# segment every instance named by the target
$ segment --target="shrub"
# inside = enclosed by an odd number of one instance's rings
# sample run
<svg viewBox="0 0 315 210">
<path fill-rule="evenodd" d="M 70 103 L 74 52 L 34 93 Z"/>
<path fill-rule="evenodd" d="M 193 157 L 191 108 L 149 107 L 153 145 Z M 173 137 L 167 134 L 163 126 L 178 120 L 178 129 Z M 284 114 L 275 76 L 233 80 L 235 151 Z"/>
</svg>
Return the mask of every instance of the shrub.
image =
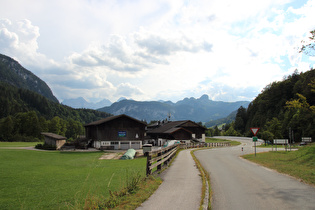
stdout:
<svg viewBox="0 0 315 210">
<path fill-rule="evenodd" d="M 260 137 L 266 141 L 271 141 L 272 142 L 274 138 L 274 135 L 272 133 L 268 131 L 264 131 L 261 135 L 262 136 Z"/>
<path fill-rule="evenodd" d="M 34 147 L 37 149 L 50 150 L 56 150 L 56 146 L 45 144 L 38 144 Z"/>
</svg>

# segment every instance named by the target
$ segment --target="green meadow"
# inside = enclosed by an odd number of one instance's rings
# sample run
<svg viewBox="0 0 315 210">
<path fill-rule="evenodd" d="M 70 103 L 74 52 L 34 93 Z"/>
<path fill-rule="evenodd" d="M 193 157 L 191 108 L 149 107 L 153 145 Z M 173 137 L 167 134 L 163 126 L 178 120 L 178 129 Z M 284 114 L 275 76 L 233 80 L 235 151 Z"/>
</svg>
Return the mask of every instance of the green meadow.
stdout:
<svg viewBox="0 0 315 210">
<path fill-rule="evenodd" d="M 307 146 L 300 147 L 297 151 L 277 151 L 262 153 L 258 153 L 256 157 L 252 154 L 242 156 L 245 157 L 244 158 L 262 165 L 276 170 L 282 173 L 288 174 L 301 180 L 307 183 L 315 186 L 315 143 Z"/>
<path fill-rule="evenodd" d="M 145 177 L 145 172 L 146 158 L 141 158 L 130 160 L 99 160 L 103 152 L 81 152 L 83 153 L 75 152 L 44 151 L 37 151 L 0 148 L 0 209 L 82 209 L 86 201 L 91 198 L 96 199 L 104 199 L 109 198 L 109 191 L 118 191 L 125 186 L 129 176 L 136 174 Z M 1 147 L 4 147 L 2 143 Z"/>
<path fill-rule="evenodd" d="M 33 147 L 37 144 L 41 143 L 43 142 L 0 142 L 0 150 L 3 147 Z"/>
</svg>

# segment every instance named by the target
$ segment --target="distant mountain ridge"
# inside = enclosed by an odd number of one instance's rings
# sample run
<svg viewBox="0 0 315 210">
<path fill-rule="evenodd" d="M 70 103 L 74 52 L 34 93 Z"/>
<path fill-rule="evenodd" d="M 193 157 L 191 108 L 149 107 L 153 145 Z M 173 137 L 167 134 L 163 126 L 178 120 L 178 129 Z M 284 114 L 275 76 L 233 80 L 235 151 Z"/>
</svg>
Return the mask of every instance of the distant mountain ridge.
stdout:
<svg viewBox="0 0 315 210">
<path fill-rule="evenodd" d="M 175 103 L 169 101 L 165 102 L 155 101 L 144 101 L 124 100 L 114 103 L 110 106 L 99 109 L 98 110 L 113 114 L 113 115 L 126 114 L 132 117 L 149 122 L 155 120 L 162 120 L 168 118 L 169 114 L 171 120 L 191 120 L 197 122 L 207 122 L 218 119 L 226 117 L 232 112 L 238 109 L 240 106 L 247 107 L 250 102 L 249 101 L 227 102 L 217 101 L 213 101 L 209 99 L 208 95 L 204 95 L 199 98 L 186 98 Z"/>
<path fill-rule="evenodd" d="M 82 97 L 77 97 L 79 98 L 70 99 L 66 99 L 62 101 L 62 104 L 69 106 L 73 108 L 82 108 L 93 109 L 97 109 L 101 108 L 105 106 L 109 106 L 113 103 L 107 99 L 104 99 L 96 103 L 89 102 L 87 101 Z"/>
<path fill-rule="evenodd" d="M 59 103 L 58 99 L 54 96 L 51 90 L 47 84 L 42 80 L 34 74 L 20 65 L 18 62 L 11 58 L 7 56 L 0 54 L 0 82 L 8 83 L 9 84 L 15 87 L 25 89 L 36 92 L 37 93 L 45 97 L 54 102 L 58 102 Z"/>
</svg>

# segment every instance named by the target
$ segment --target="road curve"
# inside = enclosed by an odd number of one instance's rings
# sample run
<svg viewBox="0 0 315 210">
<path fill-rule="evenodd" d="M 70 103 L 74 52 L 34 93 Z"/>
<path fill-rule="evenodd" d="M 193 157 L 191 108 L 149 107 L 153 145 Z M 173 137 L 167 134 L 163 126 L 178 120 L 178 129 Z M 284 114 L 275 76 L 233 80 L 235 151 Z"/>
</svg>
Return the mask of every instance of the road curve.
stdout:
<svg viewBox="0 0 315 210">
<path fill-rule="evenodd" d="M 253 144 L 249 138 L 236 138 L 232 138 L 243 143 L 237 147 L 220 148 L 196 151 L 195 154 L 205 169 L 209 172 L 210 176 L 211 186 L 213 194 L 212 205 L 212 209 L 216 210 L 231 209 L 236 210 L 269 209 L 315 209 L 315 188 L 300 182 L 292 177 L 287 176 L 240 158 L 240 155 L 254 152 Z M 257 153 L 267 150 L 264 148 L 257 148 Z"/>
</svg>

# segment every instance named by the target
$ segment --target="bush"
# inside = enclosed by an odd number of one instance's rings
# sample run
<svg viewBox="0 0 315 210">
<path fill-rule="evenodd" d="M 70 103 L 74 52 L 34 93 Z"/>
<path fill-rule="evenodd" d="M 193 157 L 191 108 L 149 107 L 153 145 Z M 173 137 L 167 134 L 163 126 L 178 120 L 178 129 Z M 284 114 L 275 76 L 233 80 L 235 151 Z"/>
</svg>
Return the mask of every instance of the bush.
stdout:
<svg viewBox="0 0 315 210">
<path fill-rule="evenodd" d="M 37 149 L 50 150 L 56 150 L 56 146 L 45 144 L 38 144 L 34 147 Z"/>
<path fill-rule="evenodd" d="M 273 133 L 272 133 L 268 131 L 264 131 L 263 133 L 262 131 L 261 138 L 266 141 L 271 141 L 272 142 L 274 138 L 274 137 Z"/>
<path fill-rule="evenodd" d="M 35 148 L 38 149 L 43 149 L 43 144 L 39 144 L 35 145 Z"/>
</svg>

